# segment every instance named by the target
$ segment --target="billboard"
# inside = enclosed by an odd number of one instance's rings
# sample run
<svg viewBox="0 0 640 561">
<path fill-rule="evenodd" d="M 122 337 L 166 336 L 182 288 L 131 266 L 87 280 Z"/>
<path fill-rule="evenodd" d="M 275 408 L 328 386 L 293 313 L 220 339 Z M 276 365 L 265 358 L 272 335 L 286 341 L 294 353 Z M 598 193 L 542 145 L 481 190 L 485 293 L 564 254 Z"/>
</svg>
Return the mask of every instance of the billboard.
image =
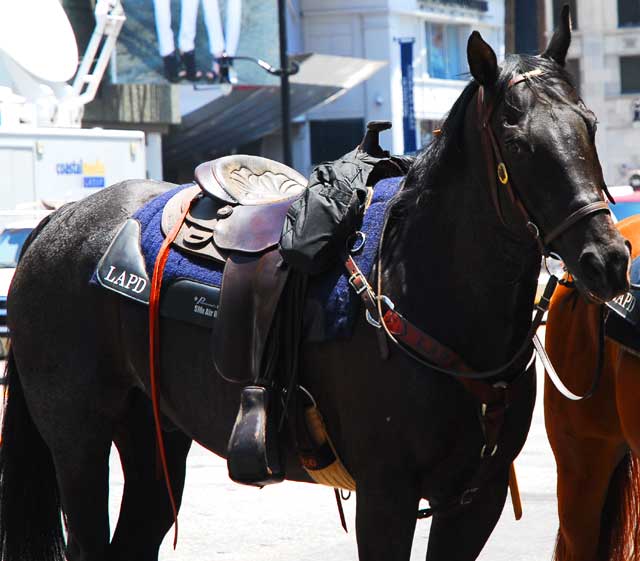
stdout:
<svg viewBox="0 0 640 561">
<path fill-rule="evenodd" d="M 109 70 L 110 83 L 191 83 L 204 84 L 219 82 L 221 70 L 214 59 L 224 53 L 258 57 L 278 67 L 278 28 L 277 3 L 260 0 L 121 0 L 127 18 L 117 42 L 117 48 Z M 78 39 L 79 51 L 83 51 L 94 24 L 91 1 L 62 0 Z M 254 84 L 273 83 L 273 79 L 252 63 L 238 62 L 233 67 L 241 82 Z"/>
</svg>

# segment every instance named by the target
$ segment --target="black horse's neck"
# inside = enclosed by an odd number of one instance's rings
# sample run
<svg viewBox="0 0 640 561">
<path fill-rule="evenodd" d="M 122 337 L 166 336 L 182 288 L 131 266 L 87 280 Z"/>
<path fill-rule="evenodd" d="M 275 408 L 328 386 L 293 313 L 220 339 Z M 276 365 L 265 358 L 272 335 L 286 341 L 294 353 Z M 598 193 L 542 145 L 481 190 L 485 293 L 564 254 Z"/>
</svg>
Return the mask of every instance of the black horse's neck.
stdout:
<svg viewBox="0 0 640 561">
<path fill-rule="evenodd" d="M 460 134 L 443 140 L 458 144 L 454 149 L 433 152 L 446 159 L 431 167 L 438 172 L 409 173 L 399 207 L 393 209 L 383 250 L 383 290 L 409 320 L 455 351 L 474 369 L 483 370 L 499 366 L 507 361 L 522 343 L 531 321 L 532 306 L 540 260 L 539 250 L 523 227 L 522 218 L 506 199 L 503 203 L 507 221 L 513 228 L 506 228 L 499 220 L 491 199 L 486 161 L 482 148 L 475 108 L 475 97 L 471 97 L 462 116 Z M 427 155 L 416 162 L 416 166 L 433 164 Z M 415 184 L 417 177 L 423 181 L 422 185 Z"/>
</svg>

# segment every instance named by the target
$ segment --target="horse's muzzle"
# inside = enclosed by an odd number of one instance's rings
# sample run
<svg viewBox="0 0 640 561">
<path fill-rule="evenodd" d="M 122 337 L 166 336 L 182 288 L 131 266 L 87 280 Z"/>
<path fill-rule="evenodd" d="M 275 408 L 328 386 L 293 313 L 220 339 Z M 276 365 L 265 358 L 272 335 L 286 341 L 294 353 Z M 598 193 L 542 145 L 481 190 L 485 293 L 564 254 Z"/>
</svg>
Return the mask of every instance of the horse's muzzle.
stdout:
<svg viewBox="0 0 640 561">
<path fill-rule="evenodd" d="M 622 239 L 619 243 L 613 243 L 602 248 L 590 244 L 584 249 L 579 258 L 580 272 L 580 284 L 599 300 L 608 301 L 629 290 L 630 251 L 626 243 Z"/>
</svg>

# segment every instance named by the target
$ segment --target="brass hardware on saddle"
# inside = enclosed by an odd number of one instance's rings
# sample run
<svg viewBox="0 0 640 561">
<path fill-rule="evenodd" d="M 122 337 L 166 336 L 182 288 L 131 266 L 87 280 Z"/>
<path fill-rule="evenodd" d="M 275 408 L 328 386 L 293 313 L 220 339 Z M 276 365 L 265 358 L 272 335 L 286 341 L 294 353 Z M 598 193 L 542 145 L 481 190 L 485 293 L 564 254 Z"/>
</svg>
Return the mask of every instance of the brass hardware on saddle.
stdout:
<svg viewBox="0 0 640 561">
<path fill-rule="evenodd" d="M 217 210 L 217 215 L 219 218 L 223 218 L 227 217 L 231 215 L 233 211 L 233 207 L 228 205 L 222 207 Z"/>
</svg>

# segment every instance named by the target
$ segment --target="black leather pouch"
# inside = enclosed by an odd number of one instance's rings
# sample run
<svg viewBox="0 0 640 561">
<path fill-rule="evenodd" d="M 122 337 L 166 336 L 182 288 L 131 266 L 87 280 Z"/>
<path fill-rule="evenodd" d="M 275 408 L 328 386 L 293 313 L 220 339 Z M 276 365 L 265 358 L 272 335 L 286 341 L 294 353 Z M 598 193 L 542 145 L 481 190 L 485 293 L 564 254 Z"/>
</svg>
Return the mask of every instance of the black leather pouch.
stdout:
<svg viewBox="0 0 640 561">
<path fill-rule="evenodd" d="M 261 487 L 284 480 L 284 465 L 278 437 L 278 419 L 275 395 L 272 389 L 261 386 L 247 386 L 242 390 L 239 411 L 229 441 L 227 453 L 227 461 L 229 476 L 234 482 Z"/>
</svg>

